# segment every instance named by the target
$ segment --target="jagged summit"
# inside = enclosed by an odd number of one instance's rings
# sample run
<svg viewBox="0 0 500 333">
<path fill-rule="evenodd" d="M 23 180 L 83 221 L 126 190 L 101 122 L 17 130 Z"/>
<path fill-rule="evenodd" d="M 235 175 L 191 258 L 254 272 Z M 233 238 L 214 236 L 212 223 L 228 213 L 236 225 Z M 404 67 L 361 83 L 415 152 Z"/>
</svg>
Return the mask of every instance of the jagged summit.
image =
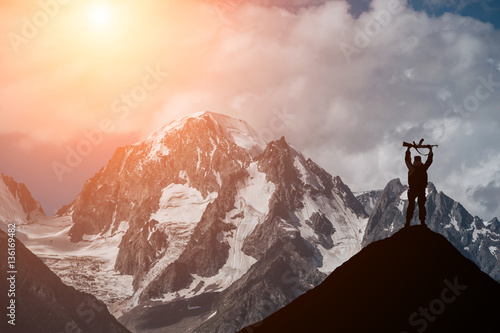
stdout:
<svg viewBox="0 0 500 333">
<path fill-rule="evenodd" d="M 131 327 L 141 326 L 141 316 L 156 315 L 156 309 L 167 303 L 216 294 L 234 300 L 219 302 L 217 313 L 203 322 L 198 331 L 235 331 L 252 322 L 262 319 L 265 315 L 247 307 L 253 295 L 242 292 L 248 286 L 269 294 L 275 307 L 283 307 L 297 295 L 286 290 L 286 281 L 273 278 L 284 273 L 298 275 L 297 292 L 310 289 L 346 260 L 359 251 L 367 219 L 365 210 L 338 176 L 334 177 L 295 149 L 283 138 L 264 145 L 254 131 L 246 122 L 211 112 L 203 112 L 171 123 L 159 129 L 144 141 L 118 149 L 107 165 L 85 184 L 83 190 L 65 211 L 71 214 L 73 222 L 69 234 L 73 243 L 100 241 L 112 238 L 119 246 L 109 250 L 116 273 L 133 276 L 133 294 L 123 306 Z M 148 305 L 152 308 L 138 313 L 143 305 Z M 283 261 L 283 266 L 276 266 L 274 258 Z M 235 284 L 243 278 L 247 283 Z"/>
<path fill-rule="evenodd" d="M 14 221 L 18 224 L 26 224 L 36 222 L 38 218 L 45 216 L 45 214 L 39 202 L 34 199 L 25 184 L 16 182 L 13 178 L 1 173 L 0 174 L 0 202 L 2 203 L 0 206 L 0 223 L 6 223 Z"/>
<path fill-rule="evenodd" d="M 161 198 L 171 192 L 161 193 L 168 185 L 176 184 L 191 188 L 200 193 L 202 198 L 196 201 L 205 205 L 214 200 L 214 196 L 229 179 L 231 174 L 246 168 L 263 149 L 263 144 L 253 130 L 246 122 L 211 112 L 203 112 L 174 121 L 156 131 L 144 141 L 118 149 L 105 167 L 86 183 L 81 193 L 66 210 L 73 211 L 75 226 L 71 231 L 72 239 L 79 242 L 85 234 L 93 235 L 110 230 L 117 230 L 121 221 L 143 224 L 157 208 Z"/>
<path fill-rule="evenodd" d="M 500 221 L 495 217 L 490 221 L 486 223 L 487 227 L 490 231 L 495 233 L 500 234 Z"/>
<path fill-rule="evenodd" d="M 386 239 L 370 244 L 332 273 L 322 284 L 298 298 L 290 304 L 262 321 L 248 328 L 255 332 L 422 332 L 496 332 L 498 328 L 500 285 L 484 273 L 469 260 L 462 256 L 444 237 L 422 226 L 414 226 L 402 230 Z"/>
<path fill-rule="evenodd" d="M 151 134 L 144 142 L 151 144 L 156 148 L 158 152 L 162 152 L 162 147 L 155 147 L 161 144 L 165 137 L 170 135 L 175 132 L 184 132 L 185 135 L 191 131 L 197 131 L 201 136 L 206 130 L 210 131 L 219 138 L 224 137 L 250 153 L 254 157 L 261 153 L 266 148 L 266 143 L 261 139 L 253 128 L 245 121 L 233 118 L 229 116 L 209 111 L 205 111 L 189 115 L 173 121 L 163 126 Z"/>
</svg>

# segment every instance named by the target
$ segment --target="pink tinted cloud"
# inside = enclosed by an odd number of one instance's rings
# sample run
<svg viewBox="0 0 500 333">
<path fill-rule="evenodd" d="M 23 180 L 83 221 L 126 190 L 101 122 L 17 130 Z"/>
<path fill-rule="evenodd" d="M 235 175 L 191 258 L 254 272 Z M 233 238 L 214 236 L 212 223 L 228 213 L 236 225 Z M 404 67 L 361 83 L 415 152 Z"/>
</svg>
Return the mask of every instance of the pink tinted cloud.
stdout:
<svg viewBox="0 0 500 333">
<path fill-rule="evenodd" d="M 66 146 L 75 147 L 82 138 L 77 138 L 58 144 L 41 142 L 32 138 L 26 134 L 20 133 L 0 134 L 0 171 L 12 177 L 18 182 L 25 183 L 35 199 L 40 201 L 47 215 L 51 215 L 63 205 L 74 199 L 81 190 L 85 181 L 91 177 L 103 167 L 112 156 L 117 147 L 127 145 L 137 141 L 137 133 L 121 133 L 109 136 L 93 149 L 92 154 L 84 158 L 79 166 L 73 168 L 73 172 L 64 174 L 63 181 L 59 182 L 52 165 L 55 160 L 64 163 L 67 154 Z"/>
</svg>

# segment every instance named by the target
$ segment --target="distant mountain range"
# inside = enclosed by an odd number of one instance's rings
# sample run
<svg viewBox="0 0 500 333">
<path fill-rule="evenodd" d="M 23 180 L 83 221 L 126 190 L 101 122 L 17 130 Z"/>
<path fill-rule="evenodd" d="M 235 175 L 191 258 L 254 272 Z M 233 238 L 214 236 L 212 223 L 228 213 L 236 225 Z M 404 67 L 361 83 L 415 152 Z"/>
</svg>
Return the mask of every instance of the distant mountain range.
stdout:
<svg viewBox="0 0 500 333">
<path fill-rule="evenodd" d="M 473 216 L 459 203 L 447 196 L 442 192 L 438 192 L 433 183 L 428 184 L 426 205 L 427 217 L 426 223 L 430 229 L 443 235 L 466 257 L 472 260 L 484 271 L 496 280 L 500 280 L 500 222 L 496 217 L 490 221 L 484 221 L 477 216 Z M 404 226 L 407 206 L 407 186 L 402 185 L 398 178 L 390 181 L 380 195 L 369 219 L 363 241 L 363 247 L 375 241 L 386 238 L 393 234 Z M 421 224 L 418 220 L 418 206 L 411 224 Z"/>
<path fill-rule="evenodd" d="M 38 203 L 23 191 L 4 190 L 9 201 L 1 201 L 0 214 L 8 205 L 18 207 L 13 216 L 25 216 L 19 235 L 67 284 L 99 296 L 126 327 L 135 332 L 233 332 L 263 319 L 320 283 L 334 270 L 373 241 L 388 237 L 403 227 L 406 189 L 398 180 L 391 181 L 385 189 L 353 194 L 338 176 L 333 176 L 292 147 L 284 138 L 265 144 L 246 122 L 211 112 L 203 112 L 166 124 L 142 142 L 118 149 L 106 166 L 86 182 L 80 194 L 52 218 L 45 218 Z M 462 206 L 435 189 L 432 183 L 429 187 L 428 209 L 430 228 L 443 234 L 462 253 L 495 279 L 499 279 L 498 260 L 500 234 L 498 219 L 487 222 L 470 216 Z M 24 187 L 14 182 L 9 187 L 20 188 Z"/>
</svg>

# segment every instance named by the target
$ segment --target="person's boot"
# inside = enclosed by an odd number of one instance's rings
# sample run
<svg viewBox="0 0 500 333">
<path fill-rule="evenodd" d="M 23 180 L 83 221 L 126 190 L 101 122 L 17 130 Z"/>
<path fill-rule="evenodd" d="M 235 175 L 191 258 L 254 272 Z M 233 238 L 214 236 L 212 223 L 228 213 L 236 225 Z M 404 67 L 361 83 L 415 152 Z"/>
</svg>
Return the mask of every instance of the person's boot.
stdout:
<svg viewBox="0 0 500 333">
<path fill-rule="evenodd" d="M 421 225 L 426 228 L 428 228 L 428 227 L 425 222 L 425 220 L 421 220 Z"/>
</svg>

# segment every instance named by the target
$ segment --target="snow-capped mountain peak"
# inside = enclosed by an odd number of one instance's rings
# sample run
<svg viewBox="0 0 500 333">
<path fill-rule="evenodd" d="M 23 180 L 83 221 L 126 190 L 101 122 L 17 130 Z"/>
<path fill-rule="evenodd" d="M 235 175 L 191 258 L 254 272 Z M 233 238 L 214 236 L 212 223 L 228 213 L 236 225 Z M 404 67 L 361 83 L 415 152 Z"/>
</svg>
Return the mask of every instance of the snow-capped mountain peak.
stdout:
<svg viewBox="0 0 500 333">
<path fill-rule="evenodd" d="M 0 202 L 2 203 L 0 206 L 0 223 L 14 222 L 17 224 L 26 224 L 36 222 L 39 217 L 46 216 L 39 202 L 34 199 L 25 185 L 21 183 L 18 183 L 12 178 L 0 172 Z"/>
<path fill-rule="evenodd" d="M 169 123 L 163 126 L 151 134 L 144 142 L 152 146 L 153 154 L 159 154 L 166 155 L 169 151 L 167 141 L 165 138 L 170 136 L 174 133 L 189 131 L 200 128 L 200 125 L 214 132 L 217 138 L 223 137 L 240 147 L 248 151 L 253 158 L 258 155 L 266 148 L 266 143 L 260 138 L 256 132 L 247 122 L 224 115 L 208 111 L 204 111 L 187 116 Z"/>
<path fill-rule="evenodd" d="M 116 253 L 114 267 L 117 274 L 133 276 L 133 292 L 121 308 L 131 312 L 145 305 L 154 306 L 189 298 L 218 294 L 231 295 L 240 293 L 241 281 L 253 281 L 249 287 L 268 291 L 275 296 L 275 306 L 280 307 L 318 283 L 330 272 L 361 249 L 361 242 L 367 219 L 365 210 L 338 176 L 334 177 L 288 144 L 284 137 L 265 145 L 247 122 L 211 112 L 205 112 L 186 117 L 162 127 L 142 142 L 118 149 L 106 166 L 85 183 L 83 190 L 64 212 L 70 214 L 74 223 L 69 232 L 72 241 L 78 244 L 88 242 L 92 248 L 101 246 L 95 240 L 113 238 L 113 248 L 107 248 L 108 253 Z M 251 315 L 243 318 L 233 311 L 247 312 L 242 302 L 235 306 L 223 302 L 217 314 L 210 318 L 208 331 L 234 331 L 253 320 L 262 318 L 262 314 L 252 310 Z M 294 292 L 282 291 L 284 281 L 273 278 L 282 274 L 296 274 L 298 283 Z M 236 316 L 242 320 L 239 324 L 225 320 Z M 222 328 L 219 323 L 230 325 Z"/>
</svg>

